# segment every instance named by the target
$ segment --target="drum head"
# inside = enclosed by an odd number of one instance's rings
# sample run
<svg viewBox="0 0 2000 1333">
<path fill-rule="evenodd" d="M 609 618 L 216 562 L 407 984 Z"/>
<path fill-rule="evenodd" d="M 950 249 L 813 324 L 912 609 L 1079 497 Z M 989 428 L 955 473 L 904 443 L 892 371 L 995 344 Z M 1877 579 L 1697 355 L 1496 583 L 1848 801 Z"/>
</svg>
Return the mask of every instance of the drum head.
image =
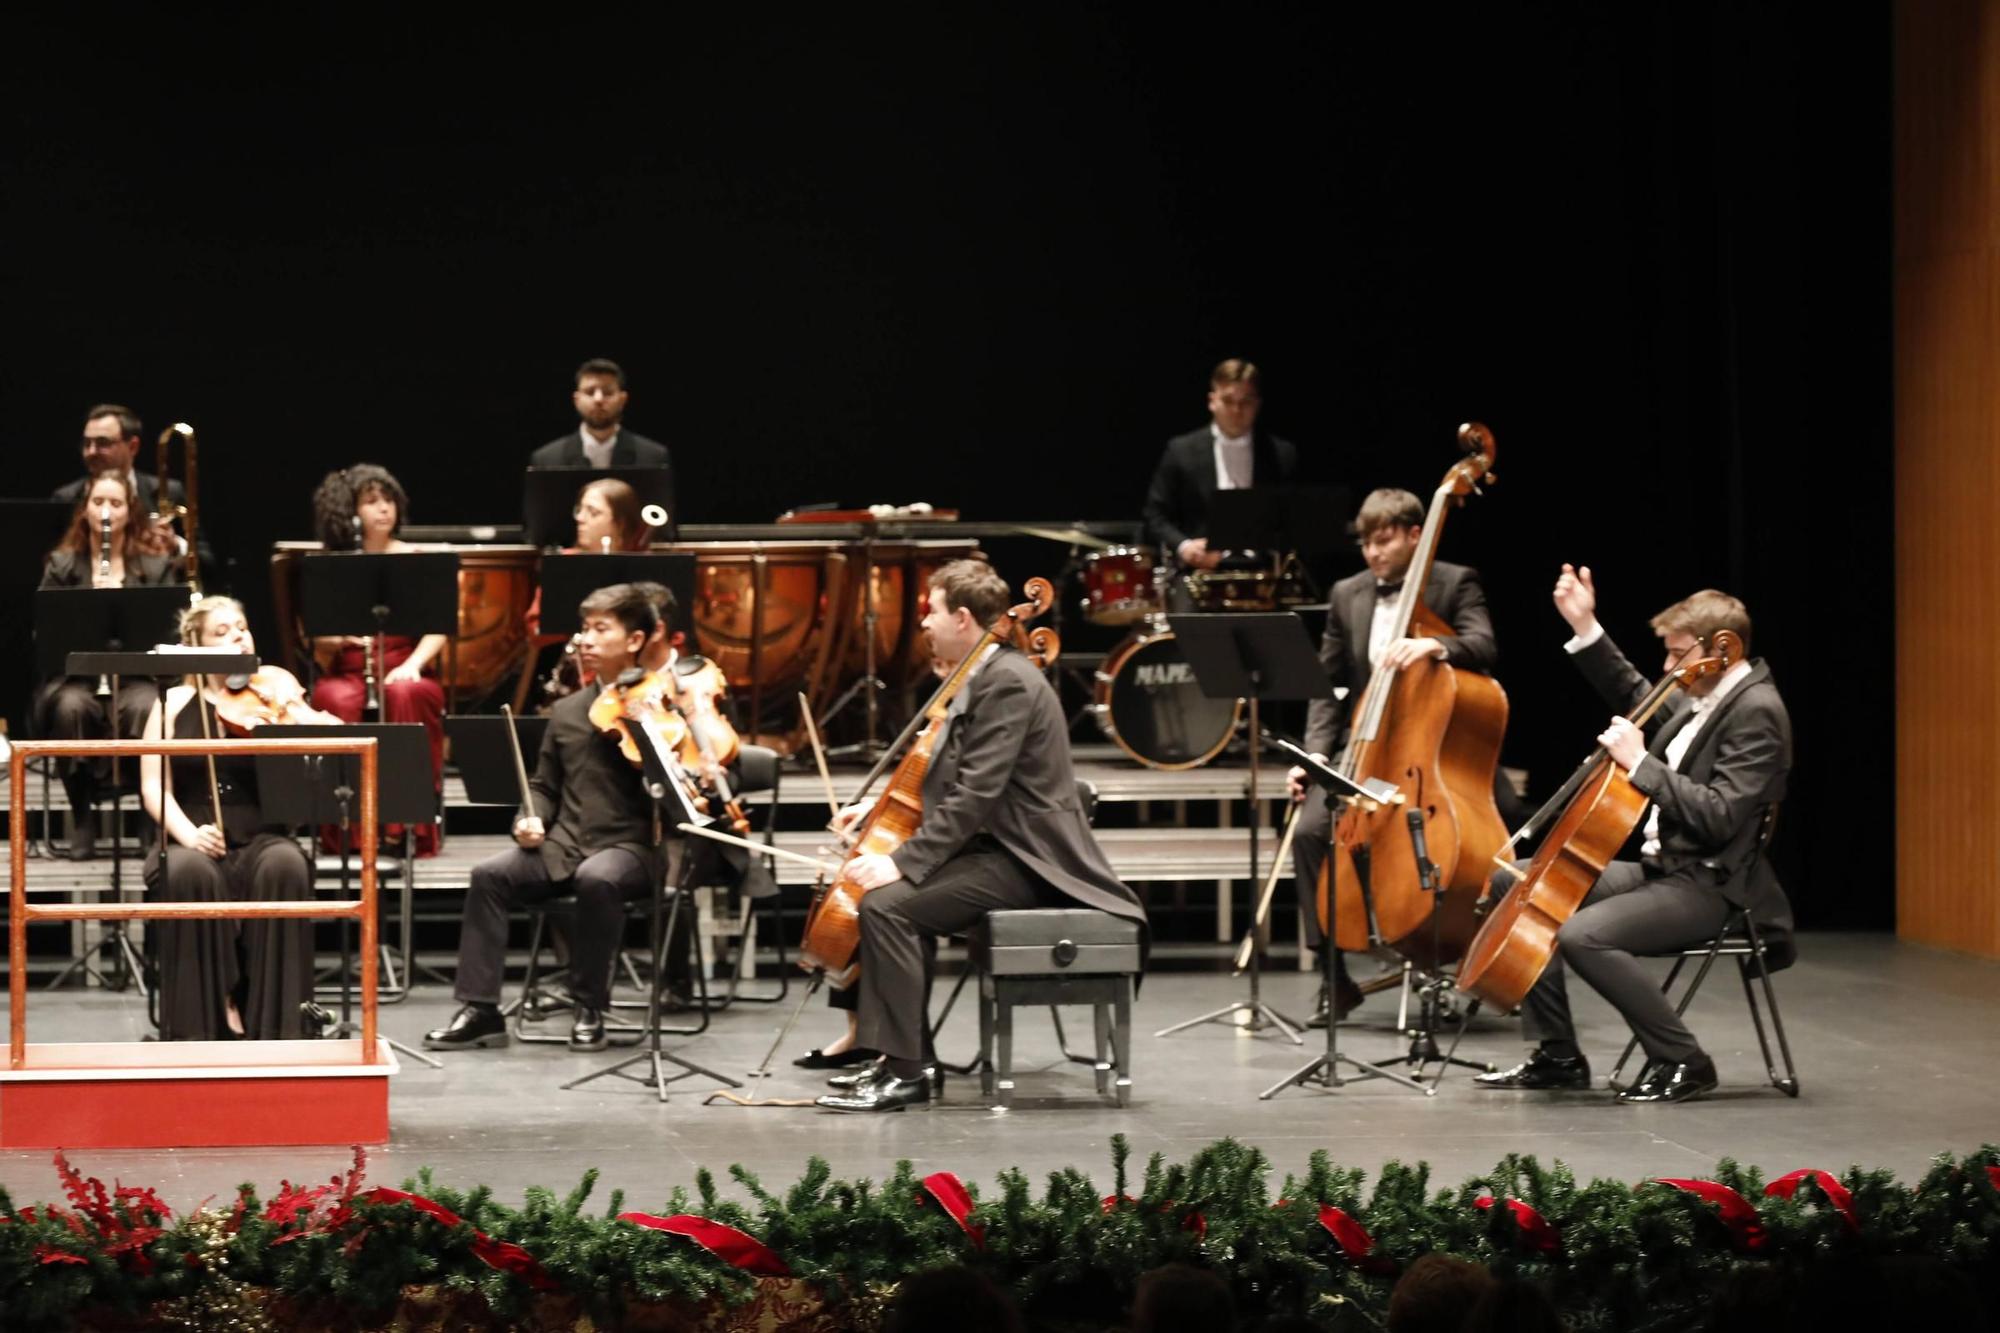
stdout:
<svg viewBox="0 0 2000 1333">
<path fill-rule="evenodd" d="M 1242 708 L 1241 700 L 1208 698 L 1202 692 L 1172 633 L 1167 632 L 1140 638 L 1132 648 L 1115 654 L 1109 669 L 1100 680 L 1098 720 L 1112 740 L 1140 763 L 1163 769 L 1186 769 L 1206 763 L 1222 750 L 1234 733 Z"/>
</svg>

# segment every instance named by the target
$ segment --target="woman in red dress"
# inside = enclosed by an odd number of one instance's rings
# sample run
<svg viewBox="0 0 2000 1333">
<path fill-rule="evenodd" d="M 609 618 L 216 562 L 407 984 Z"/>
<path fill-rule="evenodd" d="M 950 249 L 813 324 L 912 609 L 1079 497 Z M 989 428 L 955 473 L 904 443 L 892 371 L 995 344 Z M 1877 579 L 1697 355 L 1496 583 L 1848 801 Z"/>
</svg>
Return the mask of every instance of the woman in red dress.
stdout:
<svg viewBox="0 0 2000 1333">
<path fill-rule="evenodd" d="M 321 542 L 329 550 L 357 550 L 369 554 L 402 553 L 417 549 L 397 536 L 408 511 L 408 495 L 390 472 L 377 465 L 364 463 L 329 474 L 314 495 L 314 509 Z M 434 781 L 442 783 L 444 692 L 437 675 L 447 636 L 433 633 L 419 639 L 391 634 L 380 639 L 380 660 L 374 665 L 380 684 L 383 722 L 423 724 L 429 741 Z M 370 641 L 362 636 L 316 638 L 313 653 L 323 668 L 312 689 L 313 705 L 348 722 L 361 721 L 366 703 L 366 657 Z M 437 855 L 440 838 L 439 824 L 426 824 L 415 827 L 415 851 L 420 858 Z M 391 825 L 385 833 L 400 838 L 401 827 Z"/>
</svg>

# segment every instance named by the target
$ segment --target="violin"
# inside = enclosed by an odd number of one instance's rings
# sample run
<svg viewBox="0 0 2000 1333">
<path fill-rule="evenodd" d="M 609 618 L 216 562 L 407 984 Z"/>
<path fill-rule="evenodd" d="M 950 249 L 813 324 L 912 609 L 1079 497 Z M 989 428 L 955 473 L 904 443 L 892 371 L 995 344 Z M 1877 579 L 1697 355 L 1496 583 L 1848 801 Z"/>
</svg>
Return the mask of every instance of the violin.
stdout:
<svg viewBox="0 0 2000 1333">
<path fill-rule="evenodd" d="M 223 688 L 212 696 L 215 713 L 226 733 L 242 736 L 263 725 L 324 724 L 339 723 L 341 719 L 310 706 L 300 681 L 279 667 L 265 667 L 252 674 L 236 674 L 224 678 Z"/>
<path fill-rule="evenodd" d="M 1600 745 L 1550 800 L 1493 857 L 1494 863 L 1516 880 L 1473 938 L 1455 979 L 1459 989 L 1504 1011 L 1517 1008 L 1551 961 L 1559 928 L 1577 911 L 1588 892 L 1636 828 L 1651 799 L 1631 784 L 1625 772 Z M 1631 710 L 1630 721 L 1643 728 L 1675 690 L 1705 677 L 1723 675 L 1742 657 L 1741 639 L 1730 630 L 1718 630 L 1708 639 L 1708 656 L 1676 665 Z M 1524 871 L 1508 859 L 1514 846 L 1545 825 L 1550 830 Z M 1484 913 L 1489 905 L 1483 896 L 1477 909 Z"/>
<path fill-rule="evenodd" d="M 1002 642 L 1010 642 L 1028 652 L 1038 668 L 1056 660 L 1061 640 L 1046 627 L 1029 632 L 1023 622 L 1046 612 L 1054 601 L 1054 586 L 1039 577 L 1029 579 L 1023 587 L 1031 601 L 1012 607 L 947 674 L 923 710 L 917 714 L 862 785 L 860 800 L 906 742 L 910 747 L 897 763 L 884 791 L 853 834 L 845 863 L 865 854 L 892 854 L 918 833 L 923 811 L 921 793 L 936 737 L 952 701 L 986 659 Z M 836 988 L 850 987 L 859 975 L 858 953 L 860 898 L 868 891 L 847 880 L 845 866 L 811 907 L 798 954 L 801 968 L 822 971 Z"/>
<path fill-rule="evenodd" d="M 673 702 L 677 696 L 672 666 L 649 672 L 633 666 L 605 688 L 591 705 L 589 719 L 600 731 L 617 737 L 621 754 L 644 773 L 649 793 L 657 800 L 673 796 L 687 822 L 705 826 L 713 821 L 709 799 L 694 774 L 709 772 L 702 742 L 689 720 Z M 728 798 L 726 784 L 718 790 L 739 832 L 747 830 L 749 822 L 733 799 Z M 724 781 L 717 766 L 713 780 Z"/>
</svg>

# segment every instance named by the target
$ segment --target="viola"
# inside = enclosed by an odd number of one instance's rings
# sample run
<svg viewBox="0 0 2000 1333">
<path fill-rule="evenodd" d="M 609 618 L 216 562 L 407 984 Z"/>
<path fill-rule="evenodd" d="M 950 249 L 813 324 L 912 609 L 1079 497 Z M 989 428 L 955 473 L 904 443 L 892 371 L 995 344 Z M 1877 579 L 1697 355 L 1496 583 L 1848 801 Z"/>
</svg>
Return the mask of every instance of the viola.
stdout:
<svg viewBox="0 0 2000 1333">
<path fill-rule="evenodd" d="M 226 732 L 242 736 L 263 725 L 327 724 L 342 720 L 310 706 L 300 681 L 282 668 L 269 665 L 250 675 L 236 674 L 224 678 L 222 689 L 213 695 L 214 711 Z"/>
<path fill-rule="evenodd" d="M 677 657 L 667 675 L 674 691 L 669 703 L 685 722 L 693 755 L 682 754 L 683 763 L 699 772 L 705 785 L 720 799 L 731 824 L 739 836 L 749 832 L 749 821 L 729 787 L 725 770 L 739 758 L 741 738 L 719 708 L 727 692 L 727 682 L 719 666 L 705 657 L 690 654 Z"/>
<path fill-rule="evenodd" d="M 644 773 L 648 790 L 656 800 L 673 796 L 685 821 L 702 826 L 712 822 L 710 799 L 700 780 L 704 776 L 724 806 L 732 825 L 741 833 L 748 830 L 748 821 L 728 790 L 721 763 L 711 764 L 703 748 L 718 739 L 712 727 L 703 735 L 675 704 L 677 693 L 674 668 L 666 667 L 650 672 L 634 666 L 601 691 L 589 710 L 589 720 L 601 731 L 615 736 L 624 757 Z"/>
<path fill-rule="evenodd" d="M 1551 961 L 1559 929 L 1572 915 L 1636 827 L 1650 799 L 1631 784 L 1623 768 L 1600 745 L 1557 792 L 1494 856 L 1494 863 L 1516 880 L 1473 938 L 1457 976 L 1457 988 L 1504 1011 L 1517 1008 Z M 1630 721 L 1643 728 L 1675 690 L 1704 677 L 1726 673 L 1743 654 L 1739 637 L 1722 629 L 1709 637 L 1707 656 L 1680 664 L 1665 675 L 1631 712 Z M 1508 859 L 1513 847 L 1544 826 L 1549 830 L 1524 872 Z"/>
<path fill-rule="evenodd" d="M 1492 678 L 1427 658 L 1400 670 L 1376 670 L 1356 708 L 1340 771 L 1357 784 L 1377 778 L 1400 790 L 1402 805 L 1349 805 L 1335 817 L 1333 844 L 1319 878 L 1317 910 L 1326 933 L 1343 950 L 1360 952 L 1382 943 L 1422 966 L 1440 967 L 1459 959 L 1474 930 L 1473 902 L 1485 883 L 1487 862 L 1507 834 L 1493 797 L 1493 781 L 1507 718 L 1506 695 Z M 1494 441 L 1486 426 L 1467 422 L 1457 433 L 1464 456 L 1448 471 L 1433 496 L 1400 596 L 1391 640 L 1408 636 L 1449 637 L 1456 631 L 1421 602 L 1448 508 L 1493 479 Z M 1409 810 L 1422 815 L 1429 858 L 1440 877 L 1435 891 L 1426 887 L 1407 823 Z"/>
<path fill-rule="evenodd" d="M 909 748 L 897 762 L 884 790 L 854 833 L 842 871 L 810 907 L 799 955 L 801 968 L 822 971 L 836 988 L 846 988 L 858 979 L 859 908 L 866 890 L 848 880 L 845 866 L 864 853 L 892 854 L 918 832 L 923 814 L 921 792 L 937 735 L 951 703 L 990 654 L 1004 641 L 1025 650 L 1038 667 L 1046 667 L 1060 652 L 1060 639 L 1046 627 L 1028 631 L 1024 622 L 1045 613 L 1053 603 L 1055 589 L 1044 579 L 1031 577 L 1023 587 L 1031 601 L 1012 607 L 945 676 L 936 691 L 861 786 L 864 795 L 906 742 Z"/>
</svg>

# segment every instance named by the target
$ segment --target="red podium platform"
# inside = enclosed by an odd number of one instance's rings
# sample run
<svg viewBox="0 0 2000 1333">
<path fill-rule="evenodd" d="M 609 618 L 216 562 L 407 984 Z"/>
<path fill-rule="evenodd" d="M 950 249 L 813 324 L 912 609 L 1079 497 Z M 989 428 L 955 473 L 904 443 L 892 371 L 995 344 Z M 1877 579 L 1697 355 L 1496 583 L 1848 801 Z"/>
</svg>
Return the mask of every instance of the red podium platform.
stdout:
<svg viewBox="0 0 2000 1333">
<path fill-rule="evenodd" d="M 23 1068 L 0 1070 L 0 1148 L 153 1148 L 385 1143 L 389 1130 L 389 1081 L 399 1066 L 386 1040 L 378 1039 L 376 1061 L 362 1063 L 359 1038 L 322 1041 L 29 1044 Z"/>
</svg>

